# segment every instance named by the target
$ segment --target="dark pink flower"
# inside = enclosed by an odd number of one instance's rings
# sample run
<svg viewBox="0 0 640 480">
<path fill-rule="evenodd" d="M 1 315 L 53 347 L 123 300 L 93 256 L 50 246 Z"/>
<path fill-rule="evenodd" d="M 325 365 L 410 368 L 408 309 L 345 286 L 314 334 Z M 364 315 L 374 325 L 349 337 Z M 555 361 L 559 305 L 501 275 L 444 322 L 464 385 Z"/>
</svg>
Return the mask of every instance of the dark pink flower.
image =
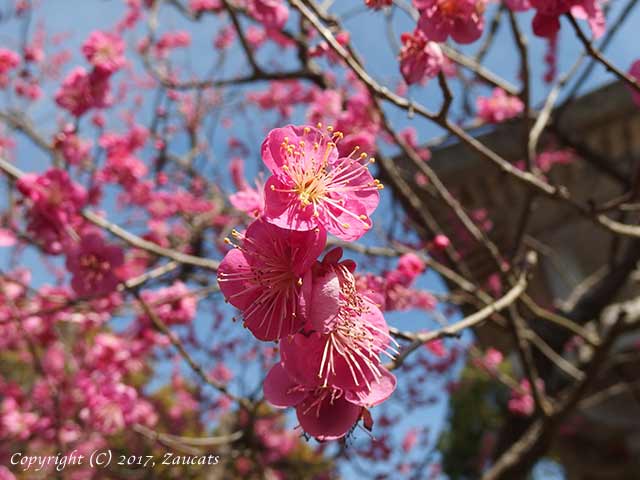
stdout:
<svg viewBox="0 0 640 480">
<path fill-rule="evenodd" d="M 123 40 L 116 34 L 108 32 L 98 31 L 93 31 L 82 46 L 82 51 L 88 61 L 96 68 L 108 74 L 111 74 L 122 68 L 126 62 L 124 55 L 125 45 Z"/>
<path fill-rule="evenodd" d="M 529 416 L 534 412 L 535 406 L 535 402 L 532 394 L 530 382 L 526 379 L 524 379 L 520 382 L 519 389 L 513 389 L 511 393 L 511 397 L 508 403 L 508 408 L 512 413 L 523 416 Z M 544 384 L 541 379 L 537 379 L 536 386 L 542 392 L 544 392 Z"/>
<path fill-rule="evenodd" d="M 321 441 L 331 440 L 340 438 L 347 434 L 362 415 L 365 407 L 374 406 L 386 400 L 395 389 L 395 377 L 387 372 L 384 378 L 373 386 L 372 390 L 366 395 L 362 396 L 354 395 L 351 391 L 331 387 L 313 386 L 299 383 L 290 376 L 282 364 L 276 364 L 270 371 L 264 381 L 264 394 L 267 401 L 277 408 L 295 407 L 300 426 L 305 432 Z"/>
<path fill-rule="evenodd" d="M 11 70 L 15 69 L 20 63 L 20 58 L 18 54 L 11 50 L 6 48 L 0 48 L 0 75 L 5 75 Z"/>
<path fill-rule="evenodd" d="M 408 276 L 410 283 L 419 275 L 425 271 L 426 267 L 425 263 L 420 257 L 413 253 L 408 253 L 401 256 L 398 261 L 398 265 L 397 270 Z"/>
<path fill-rule="evenodd" d="M 211 12 L 215 12 L 219 11 L 224 8 L 221 0 L 189 0 L 189 7 L 191 11 L 197 14 L 209 11 Z"/>
<path fill-rule="evenodd" d="M 29 210 L 27 214 L 28 222 L 27 230 L 42 247 L 46 251 L 52 253 L 61 253 L 64 244 L 69 240 L 72 231 L 82 226 L 83 220 L 80 214 L 81 209 L 86 205 L 88 199 L 85 189 L 72 181 L 64 170 L 58 169 L 51 169 L 40 175 L 29 174 L 23 176 L 17 183 L 18 190 L 27 198 L 29 205 Z"/>
<path fill-rule="evenodd" d="M 428 41 L 422 31 L 418 30 L 412 34 L 406 32 L 401 35 L 402 47 L 399 55 L 401 72 L 407 84 L 411 84 L 421 82 L 425 77 L 430 78 L 435 77 L 440 71 L 444 61 L 444 56 L 438 44 L 432 41 Z"/>
<path fill-rule="evenodd" d="M 82 67 L 78 67 L 70 72 L 55 95 L 55 99 L 57 104 L 68 111 L 74 116 L 79 117 L 92 108 L 104 108 L 109 106 L 111 102 L 110 90 L 108 76 L 95 72 L 89 73 Z"/>
<path fill-rule="evenodd" d="M 72 275 L 71 286 L 76 293 L 81 296 L 104 295 L 115 290 L 121 279 L 116 275 L 116 269 L 124 263 L 124 257 L 122 249 L 115 245 L 107 244 L 100 234 L 91 232 L 83 235 L 78 245 L 67 252 L 66 267 Z"/>
<path fill-rule="evenodd" d="M 375 10 L 377 10 L 387 6 L 391 6 L 393 2 L 391 1 L 393 0 L 365 0 L 365 2 L 366 6 Z"/>
<path fill-rule="evenodd" d="M 230 163 L 229 169 L 234 183 L 238 191 L 229 196 L 230 203 L 239 210 L 244 212 L 253 217 L 257 218 L 261 216 L 264 210 L 264 185 L 260 178 L 255 180 L 256 188 L 252 188 L 247 182 L 244 177 L 244 164 L 242 159 L 238 158 L 234 158 Z"/>
<path fill-rule="evenodd" d="M 218 281 L 222 292 L 228 302 L 241 310 L 245 325 L 258 339 L 267 341 L 276 340 L 297 332 L 304 326 L 311 294 L 311 266 L 323 249 L 326 242 L 326 232 L 317 229 L 305 232 L 286 230 L 259 219 L 251 224 L 244 235 L 234 231 L 234 235 L 241 243 L 227 253 L 218 270 Z"/>
<path fill-rule="evenodd" d="M 371 226 L 370 214 L 375 210 L 379 201 L 378 190 L 383 187 L 371 175 L 368 169 L 369 162 L 365 153 L 357 155 L 357 148 L 353 152 L 356 157 L 340 157 L 335 142 L 341 138 L 341 133 L 335 132 L 331 138 L 312 127 L 289 126 L 272 130 L 262 145 L 262 159 L 273 174 L 265 186 L 265 218 L 270 222 L 281 227 L 296 230 L 309 230 L 320 227 L 342 239 L 350 241 L 361 237 Z"/>
<path fill-rule="evenodd" d="M 300 333 L 289 339 L 284 339 L 280 345 L 283 365 L 291 376 L 301 383 L 312 385 L 330 386 L 367 393 L 386 374 L 379 355 L 391 356 L 387 351 L 391 340 L 388 328 L 380 310 L 367 298 L 357 292 L 355 280 L 347 265 L 351 262 L 328 264 L 323 263 L 316 268 L 311 299 L 307 329 L 314 333 Z"/>
<path fill-rule="evenodd" d="M 282 0 L 248 0 L 248 11 L 252 16 L 266 27 L 276 29 L 281 29 L 287 22 L 289 15 L 289 10 Z"/>
<path fill-rule="evenodd" d="M 531 5 L 530 0 L 505 0 L 505 3 L 509 9 L 516 12 L 525 11 L 531 8 Z"/>
<path fill-rule="evenodd" d="M 473 42 L 481 37 L 484 26 L 484 12 L 487 0 L 413 0 L 414 4 L 420 13 L 418 28 L 423 31 L 429 40 L 437 42 L 445 42 L 450 35 L 457 42 L 465 44 Z"/>
<path fill-rule="evenodd" d="M 78 137 L 73 126 L 69 125 L 56 134 L 53 141 L 53 148 L 60 152 L 67 163 L 71 165 L 80 165 L 89 158 L 92 145 L 92 141 L 83 139 Z"/>
<path fill-rule="evenodd" d="M 188 324 L 194 319 L 197 309 L 197 300 L 195 296 L 184 283 L 176 280 L 171 286 L 152 291 L 153 290 L 146 290 L 141 293 L 141 296 L 159 318 L 167 325 L 180 324 Z M 138 319 L 151 323 L 144 315 Z"/>
<path fill-rule="evenodd" d="M 517 116 L 524 110 L 524 104 L 518 97 L 509 95 L 502 88 L 495 88 L 490 97 L 478 97 L 476 104 L 478 112 L 478 117 L 483 121 L 489 123 L 499 123 Z"/>
</svg>

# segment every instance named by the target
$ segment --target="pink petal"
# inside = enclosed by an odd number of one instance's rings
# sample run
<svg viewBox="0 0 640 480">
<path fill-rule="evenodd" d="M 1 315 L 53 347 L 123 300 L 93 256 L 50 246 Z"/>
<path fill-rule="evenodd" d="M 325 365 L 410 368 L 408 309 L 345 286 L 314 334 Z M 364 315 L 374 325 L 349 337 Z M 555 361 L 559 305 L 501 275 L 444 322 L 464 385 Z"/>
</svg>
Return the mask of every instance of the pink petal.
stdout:
<svg viewBox="0 0 640 480">
<path fill-rule="evenodd" d="M 326 274 L 314 279 L 312 288 L 311 305 L 308 320 L 312 328 L 322 333 L 327 333 L 335 327 L 336 317 L 339 311 L 340 293 L 341 288 L 339 279 L 332 268 Z"/>
<path fill-rule="evenodd" d="M 311 395 L 296 408 L 297 416 L 300 425 L 305 432 L 321 441 L 338 439 L 344 436 L 350 430 L 360 417 L 362 411 L 361 407 L 349 402 L 343 398 L 336 399 L 331 403 L 329 394 L 321 403 L 319 410 L 310 404 L 316 399 Z"/>
<path fill-rule="evenodd" d="M 352 390 L 346 391 L 346 399 L 354 403 L 367 407 L 371 407 L 380 404 L 389 398 L 396 388 L 396 377 L 391 373 L 383 369 L 383 376 L 376 382 L 371 384 L 371 389 Z"/>
<path fill-rule="evenodd" d="M 298 405 L 308 394 L 300 389 L 293 390 L 297 385 L 289 376 L 281 364 L 279 363 L 271 368 L 264 381 L 263 386 L 264 395 L 266 400 L 275 407 L 279 408 L 283 408 Z"/>
<path fill-rule="evenodd" d="M 9 247 L 15 245 L 17 241 L 15 234 L 11 230 L 7 229 L 0 228 L 0 247 Z"/>
</svg>

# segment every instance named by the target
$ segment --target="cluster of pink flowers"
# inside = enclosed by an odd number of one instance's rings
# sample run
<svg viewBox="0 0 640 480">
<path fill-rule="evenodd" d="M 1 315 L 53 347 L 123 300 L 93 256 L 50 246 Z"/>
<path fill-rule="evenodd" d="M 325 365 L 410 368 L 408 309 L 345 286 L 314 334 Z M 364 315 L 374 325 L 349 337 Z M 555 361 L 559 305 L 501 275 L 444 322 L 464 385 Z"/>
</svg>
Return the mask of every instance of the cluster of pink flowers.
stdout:
<svg viewBox="0 0 640 480">
<path fill-rule="evenodd" d="M 512 389 L 511 396 L 508 402 L 508 409 L 514 414 L 522 416 L 529 416 L 535 411 L 535 404 L 529 380 L 523 379 L 520 383 L 518 389 Z M 539 390 L 544 392 L 544 382 L 540 379 L 536 379 L 536 385 Z"/>
<path fill-rule="evenodd" d="M 407 84 L 417 83 L 421 81 L 425 78 L 434 78 L 440 71 L 444 61 L 444 56 L 438 43 L 427 40 L 427 38 L 421 30 L 416 30 L 414 34 L 404 33 L 401 35 L 402 47 L 399 55 L 401 72 Z"/>
<path fill-rule="evenodd" d="M 579 19 L 586 19 L 595 38 L 599 38 L 605 32 L 605 17 L 602 9 L 600 0 L 507 0 L 506 3 L 511 10 L 519 12 L 528 10 L 532 8 L 536 10 L 532 23 L 533 32 L 538 36 L 550 38 L 554 38 L 557 34 L 560 28 L 560 17 L 565 14 L 570 14 Z"/>
<path fill-rule="evenodd" d="M 289 10 L 282 0 L 248 0 L 248 10 L 250 14 L 267 28 L 280 29 L 286 24 L 289 16 Z"/>
<path fill-rule="evenodd" d="M 101 233 L 90 228 L 80 212 L 89 202 L 89 196 L 85 189 L 74 182 L 64 170 L 53 168 L 40 175 L 29 174 L 24 176 L 16 184 L 23 196 L 26 207 L 27 231 L 44 251 L 50 254 L 65 254 L 67 270 L 72 274 L 71 286 L 79 296 L 104 295 L 114 291 L 121 279 L 117 273 L 124 260 L 122 248 L 106 243 Z"/>
<path fill-rule="evenodd" d="M 272 367 L 263 385 L 266 400 L 277 407 L 295 407 L 300 425 L 306 433 L 320 440 L 336 439 L 346 435 L 359 419 L 368 416 L 366 409 L 387 399 L 395 389 L 396 379 L 382 364 L 381 357 L 391 351 L 389 330 L 379 307 L 358 289 L 355 274 L 356 262 L 341 259 L 342 249 L 334 249 L 318 260 L 326 244 L 327 232 L 349 242 L 358 238 L 371 228 L 370 216 L 378 205 L 380 184 L 368 171 L 370 160 L 356 148 L 348 155 L 342 156 L 337 145 L 344 135 L 330 128 L 327 133 L 309 126 L 288 126 L 272 130 L 262 144 L 262 159 L 272 174 L 267 180 L 264 190 L 264 212 L 242 233 L 233 231 L 235 242 L 228 240 L 235 248 L 228 252 L 219 267 L 218 282 L 226 300 L 241 311 L 245 326 L 261 341 L 280 341 L 280 362 Z"/>
<path fill-rule="evenodd" d="M 126 60 L 124 56 L 125 44 L 118 34 L 99 31 L 93 31 L 82 46 L 82 53 L 93 68 L 90 72 L 79 66 L 72 70 L 65 79 L 55 96 L 56 103 L 74 116 L 79 117 L 91 109 L 107 108 L 112 102 L 110 90 L 110 76 L 125 66 Z"/>
<path fill-rule="evenodd" d="M 524 104 L 517 96 L 508 95 L 502 88 L 495 88 L 490 97 L 478 97 L 476 102 L 478 113 L 478 117 L 483 121 L 487 123 L 499 123 L 508 120 L 517 116 L 524 110 Z"/>
<path fill-rule="evenodd" d="M 457 42 L 464 44 L 476 41 L 482 34 L 484 26 L 484 12 L 487 0 L 413 0 L 414 6 L 420 11 L 420 17 L 418 23 L 418 29 L 422 30 L 428 39 L 437 42 L 445 42 L 450 35 Z"/>
</svg>

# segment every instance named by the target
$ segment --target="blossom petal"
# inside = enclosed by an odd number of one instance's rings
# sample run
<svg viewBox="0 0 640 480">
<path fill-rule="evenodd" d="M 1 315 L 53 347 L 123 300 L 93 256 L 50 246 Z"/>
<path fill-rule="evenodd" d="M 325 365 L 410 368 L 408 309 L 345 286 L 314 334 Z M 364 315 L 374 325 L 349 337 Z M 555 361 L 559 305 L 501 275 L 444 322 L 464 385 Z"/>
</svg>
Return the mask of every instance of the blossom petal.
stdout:
<svg viewBox="0 0 640 480">
<path fill-rule="evenodd" d="M 305 432 L 321 441 L 338 439 L 346 435 L 360 417 L 363 408 L 354 404 L 343 398 L 338 398 L 331 401 L 329 396 L 325 397 L 321 402 L 319 408 L 311 403 L 317 399 L 310 395 L 300 404 L 296 407 L 297 417 L 301 427 Z"/>
<path fill-rule="evenodd" d="M 297 385 L 289 376 L 286 371 L 279 362 L 271 368 L 264 381 L 263 386 L 264 395 L 266 400 L 275 407 L 284 408 L 296 405 L 303 401 L 308 394 L 300 389 L 294 389 Z"/>
</svg>

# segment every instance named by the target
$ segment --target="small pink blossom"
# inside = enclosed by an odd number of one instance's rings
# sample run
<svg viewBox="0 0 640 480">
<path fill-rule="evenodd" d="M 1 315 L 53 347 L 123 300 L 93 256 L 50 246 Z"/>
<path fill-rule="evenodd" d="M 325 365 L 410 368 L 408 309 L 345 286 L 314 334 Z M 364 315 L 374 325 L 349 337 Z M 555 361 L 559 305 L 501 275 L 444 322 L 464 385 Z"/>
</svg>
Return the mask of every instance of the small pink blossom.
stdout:
<svg viewBox="0 0 640 480">
<path fill-rule="evenodd" d="M 0 228 L 0 247 L 9 247 L 14 245 L 17 243 L 17 239 L 14 233 L 10 229 Z"/>
<path fill-rule="evenodd" d="M 265 219 L 281 227 L 296 230 L 310 230 L 320 227 L 342 239 L 350 241 L 359 238 L 371 228 L 371 221 L 369 217 L 378 205 L 380 183 L 371 176 L 365 154 L 355 154 L 356 158 L 339 156 L 336 143 L 342 136 L 337 131 L 330 138 L 313 127 L 289 126 L 272 130 L 262 145 L 262 159 L 272 173 L 265 186 Z"/>
<path fill-rule="evenodd" d="M 80 165 L 90 157 L 90 152 L 93 144 L 92 141 L 83 139 L 78 137 L 73 126 L 71 125 L 67 125 L 54 137 L 53 146 L 54 149 L 61 153 L 66 162 L 71 165 Z"/>
<path fill-rule="evenodd" d="M 66 267 L 72 275 L 71 286 L 76 293 L 81 296 L 104 295 L 115 290 L 121 279 L 116 275 L 116 269 L 124 263 L 123 251 L 120 247 L 106 243 L 100 234 L 92 232 L 83 235 L 78 245 L 67 252 Z"/>
<path fill-rule="evenodd" d="M 407 275 L 411 282 L 419 275 L 425 271 L 426 267 L 425 263 L 420 257 L 413 253 L 408 253 L 401 256 L 398 261 L 398 270 L 403 273 Z"/>
<path fill-rule="evenodd" d="M 234 235 L 241 243 L 227 253 L 218 270 L 218 281 L 221 290 L 227 301 L 242 311 L 245 326 L 260 340 L 269 341 L 283 338 L 300 330 L 305 324 L 311 293 L 311 266 L 326 244 L 326 234 L 321 230 L 313 230 L 304 232 L 285 230 L 259 219 L 251 224 L 244 235 L 234 231 Z"/>
<path fill-rule="evenodd" d="M 180 324 L 189 324 L 195 317 L 197 309 L 197 299 L 184 283 L 177 281 L 170 286 L 153 291 L 151 290 L 146 290 L 141 293 L 141 296 L 150 307 L 155 314 L 167 325 Z"/>
<path fill-rule="evenodd" d="M 412 428 L 407 431 L 404 437 L 402 443 L 402 449 L 405 453 L 409 453 L 415 445 L 418 439 L 420 431 L 416 428 Z"/>
<path fill-rule="evenodd" d="M 423 31 L 429 41 L 444 42 L 450 36 L 457 42 L 463 44 L 472 43 L 481 37 L 484 26 L 484 12 L 487 0 L 413 0 L 414 4 L 420 13 L 418 28 Z"/>
<path fill-rule="evenodd" d="M 508 408 L 512 413 L 523 416 L 529 416 L 535 411 L 535 402 L 532 394 L 530 382 L 526 379 L 523 379 L 520 383 L 520 388 L 512 390 L 510 399 L 508 402 Z M 544 384 L 541 379 L 537 379 L 537 388 L 542 392 L 544 392 Z"/>
<path fill-rule="evenodd" d="M 478 360 L 478 365 L 483 368 L 488 372 L 493 374 L 497 372 L 499 366 L 504 359 L 503 353 L 496 349 L 491 347 L 485 353 L 483 357 Z"/>
<path fill-rule="evenodd" d="M 88 61 L 96 68 L 108 74 L 111 74 L 122 68 L 126 62 L 124 55 L 125 45 L 123 40 L 116 34 L 108 32 L 98 31 L 93 31 L 82 46 L 82 51 Z"/>
<path fill-rule="evenodd" d="M 305 432 L 321 441 L 338 439 L 346 435 L 363 414 L 363 407 L 375 406 L 387 399 L 395 389 L 395 377 L 388 373 L 378 383 L 374 384 L 372 389 L 367 395 L 361 396 L 355 394 L 349 390 L 343 390 L 329 386 L 325 387 L 299 383 L 290 376 L 282 364 L 276 364 L 269 372 L 264 382 L 264 392 L 266 400 L 277 408 L 295 407 L 300 426 Z"/>
<path fill-rule="evenodd" d="M 77 67 L 69 73 L 56 93 L 55 98 L 57 104 L 68 111 L 74 116 L 79 117 L 92 108 L 105 108 L 109 106 L 112 100 L 110 95 L 109 76 L 95 72 L 89 73 L 82 67 Z"/>
<path fill-rule="evenodd" d="M 524 110 L 524 105 L 520 98 L 507 94 L 502 88 L 495 88 L 490 97 L 478 97 L 476 104 L 478 112 L 478 117 L 483 121 L 489 123 L 499 123 L 517 116 Z"/>
<path fill-rule="evenodd" d="M 425 78 L 432 78 L 438 75 L 442 67 L 444 61 L 444 57 L 439 45 L 433 41 L 428 41 L 424 34 L 420 29 L 413 33 L 415 34 L 405 33 L 401 34 L 402 47 L 399 55 L 400 61 L 400 69 L 404 79 L 409 84 L 419 83 Z"/>
<path fill-rule="evenodd" d="M 248 10 L 252 17 L 261 23 L 266 27 L 276 29 L 281 29 L 287 22 L 289 15 L 289 10 L 282 0 L 248 0 Z"/>
<path fill-rule="evenodd" d="M 15 69 L 20 63 L 20 58 L 18 54 L 11 50 L 6 48 L 0 48 L 0 76 L 5 75 L 11 70 Z"/>
<path fill-rule="evenodd" d="M 66 172 L 60 169 L 51 169 L 40 175 L 28 174 L 23 176 L 17 183 L 18 188 L 28 201 L 29 209 L 27 214 L 28 222 L 27 230 L 48 253 L 60 253 L 68 240 L 70 231 L 79 228 L 84 223 L 79 211 L 86 205 L 88 198 L 85 189 L 71 180 Z"/>
<path fill-rule="evenodd" d="M 224 7 L 221 0 L 189 0 L 189 7 L 192 12 L 196 14 L 200 14 L 206 12 L 216 12 L 222 10 Z"/>
</svg>

